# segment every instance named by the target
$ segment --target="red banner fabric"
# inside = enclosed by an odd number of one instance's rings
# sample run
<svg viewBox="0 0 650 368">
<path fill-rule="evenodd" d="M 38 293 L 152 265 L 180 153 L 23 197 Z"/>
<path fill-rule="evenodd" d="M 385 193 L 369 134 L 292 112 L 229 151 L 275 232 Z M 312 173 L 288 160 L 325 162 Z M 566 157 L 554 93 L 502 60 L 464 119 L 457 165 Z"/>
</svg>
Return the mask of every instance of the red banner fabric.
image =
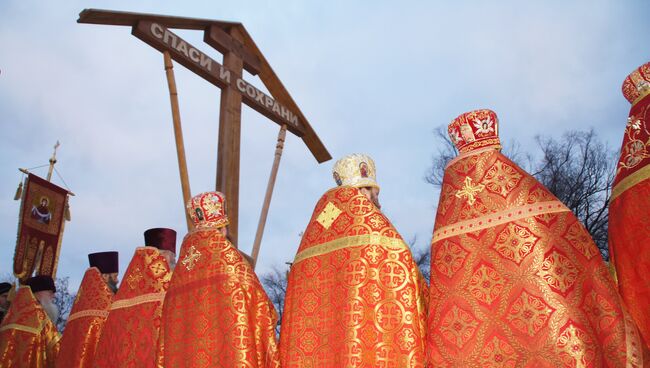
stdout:
<svg viewBox="0 0 650 368">
<path fill-rule="evenodd" d="M 33 174 L 29 174 L 25 186 L 26 190 L 22 200 L 16 248 L 14 258 L 14 275 L 22 281 L 30 276 L 37 266 L 37 274 L 55 277 L 64 223 L 64 212 L 66 205 L 68 191 Z"/>
</svg>

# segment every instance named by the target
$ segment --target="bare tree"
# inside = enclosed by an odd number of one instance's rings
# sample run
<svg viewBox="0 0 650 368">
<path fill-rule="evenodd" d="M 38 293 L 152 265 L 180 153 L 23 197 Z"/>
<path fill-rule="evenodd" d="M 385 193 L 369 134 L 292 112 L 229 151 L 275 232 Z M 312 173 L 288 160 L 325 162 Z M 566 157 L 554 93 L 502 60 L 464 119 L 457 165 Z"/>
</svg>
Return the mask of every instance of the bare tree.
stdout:
<svg viewBox="0 0 650 368">
<path fill-rule="evenodd" d="M 65 277 L 61 278 L 56 278 L 55 281 L 56 292 L 55 295 L 55 303 L 59 311 L 59 315 L 55 323 L 59 332 L 63 332 L 67 323 L 68 318 L 73 305 L 76 294 L 72 294 L 69 290 L 69 277 Z"/>
<path fill-rule="evenodd" d="M 278 267 L 274 267 L 270 272 L 263 274 L 260 278 L 260 280 L 276 310 L 279 316 L 278 323 L 276 327 L 276 334 L 280 333 L 281 324 L 284 308 L 284 304 L 287 287 L 287 283 L 288 271 L 281 271 Z"/>
<path fill-rule="evenodd" d="M 431 254 L 429 245 L 427 244 L 423 247 L 416 246 L 417 242 L 417 236 L 415 235 L 411 240 L 407 242 L 411 249 L 412 257 L 414 262 L 417 266 L 428 284 L 430 283 L 430 256 Z"/>
<path fill-rule="evenodd" d="M 543 155 L 537 163 L 534 175 L 541 182 L 561 201 L 570 208 L 590 233 L 605 260 L 609 259 L 608 244 L 608 206 L 615 173 L 616 161 L 615 153 L 599 140 L 593 129 L 585 132 L 575 131 L 570 131 L 566 133 L 558 140 L 546 137 L 535 137 Z"/>
<path fill-rule="evenodd" d="M 528 171 L 554 194 L 561 201 L 569 207 L 590 233 L 605 260 L 609 259 L 607 241 L 608 204 L 614 177 L 616 160 L 615 153 L 600 140 L 594 130 L 587 131 L 568 131 L 558 139 L 537 135 L 536 140 L 542 156 L 535 156 L 528 153 L 522 153 L 519 145 L 510 142 L 503 153 Z M 458 154 L 443 128 L 439 127 L 434 131 L 438 142 L 438 153 L 432 157 L 432 165 L 426 175 L 424 180 L 440 189 L 446 164 Z"/>
</svg>

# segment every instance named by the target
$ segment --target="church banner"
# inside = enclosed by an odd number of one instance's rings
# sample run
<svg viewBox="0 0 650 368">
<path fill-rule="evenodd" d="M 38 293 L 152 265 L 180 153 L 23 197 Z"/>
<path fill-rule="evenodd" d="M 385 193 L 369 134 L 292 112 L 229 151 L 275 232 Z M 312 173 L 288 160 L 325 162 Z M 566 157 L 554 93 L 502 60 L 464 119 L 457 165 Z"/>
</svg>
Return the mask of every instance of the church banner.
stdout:
<svg viewBox="0 0 650 368">
<path fill-rule="evenodd" d="M 22 201 L 19 221 L 17 242 L 14 257 L 14 275 L 22 281 L 31 276 L 35 268 L 37 274 L 55 277 L 64 224 L 64 211 L 67 203 L 68 191 L 41 178 L 30 173 L 26 179 L 25 190 Z"/>
</svg>

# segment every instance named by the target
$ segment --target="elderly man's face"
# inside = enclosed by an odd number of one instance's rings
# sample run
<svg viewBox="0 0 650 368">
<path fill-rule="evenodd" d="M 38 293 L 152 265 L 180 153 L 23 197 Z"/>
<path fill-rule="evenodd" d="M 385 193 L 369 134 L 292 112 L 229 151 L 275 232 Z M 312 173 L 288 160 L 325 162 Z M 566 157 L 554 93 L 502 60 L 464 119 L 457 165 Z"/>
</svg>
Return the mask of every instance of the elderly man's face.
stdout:
<svg viewBox="0 0 650 368">
<path fill-rule="evenodd" d="M 166 259 L 168 264 L 170 268 L 170 270 L 174 270 L 174 269 L 176 265 L 176 255 L 172 252 L 168 250 L 160 250 L 160 254 Z"/>
<path fill-rule="evenodd" d="M 363 187 L 365 188 L 360 188 L 361 193 L 365 196 L 379 209 L 381 209 L 381 206 L 378 199 L 379 193 L 379 188 L 373 187 Z"/>
<path fill-rule="evenodd" d="M 5 293 L 1 294 L 0 295 L 0 308 L 6 310 L 9 306 L 8 296 L 8 292 Z"/>
<path fill-rule="evenodd" d="M 107 274 L 102 274 L 102 277 L 106 283 L 113 292 L 114 293 L 116 293 L 118 288 L 117 286 L 119 282 L 118 273 L 105 273 Z"/>
<path fill-rule="evenodd" d="M 54 302 L 55 298 L 55 293 L 51 290 L 44 290 L 33 293 L 35 297 L 39 302 L 52 322 L 56 322 L 58 318 L 59 313 L 58 308 Z"/>
</svg>

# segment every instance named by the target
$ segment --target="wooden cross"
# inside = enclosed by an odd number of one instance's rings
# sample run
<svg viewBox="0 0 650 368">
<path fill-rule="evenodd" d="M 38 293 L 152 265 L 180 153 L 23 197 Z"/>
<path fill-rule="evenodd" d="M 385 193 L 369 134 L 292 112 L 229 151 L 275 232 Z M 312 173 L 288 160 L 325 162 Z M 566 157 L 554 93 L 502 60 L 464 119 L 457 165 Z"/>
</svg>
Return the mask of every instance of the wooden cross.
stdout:
<svg viewBox="0 0 650 368">
<path fill-rule="evenodd" d="M 241 126 L 241 103 L 246 104 L 279 125 L 281 130 L 278 140 L 284 141 L 283 128 L 301 138 L 319 163 L 330 160 L 331 156 L 242 24 L 212 20 L 93 9 L 84 9 L 79 16 L 78 23 L 131 26 L 133 35 L 165 54 L 203 78 L 221 89 L 216 181 L 216 190 L 223 192 L 228 202 L 229 237 L 236 246 L 238 237 L 238 214 Z M 223 65 L 219 63 L 169 30 L 170 28 L 200 30 L 204 31 L 204 41 L 223 54 Z M 256 243 L 261 242 L 261 232 L 270 200 L 279 158 L 277 154 L 262 212 Z M 243 70 L 259 77 L 271 95 L 269 96 L 243 79 Z M 178 133 L 176 132 L 181 180 L 183 175 L 184 148 L 181 156 Z M 189 193 L 189 184 L 182 183 L 185 198 Z"/>
</svg>

